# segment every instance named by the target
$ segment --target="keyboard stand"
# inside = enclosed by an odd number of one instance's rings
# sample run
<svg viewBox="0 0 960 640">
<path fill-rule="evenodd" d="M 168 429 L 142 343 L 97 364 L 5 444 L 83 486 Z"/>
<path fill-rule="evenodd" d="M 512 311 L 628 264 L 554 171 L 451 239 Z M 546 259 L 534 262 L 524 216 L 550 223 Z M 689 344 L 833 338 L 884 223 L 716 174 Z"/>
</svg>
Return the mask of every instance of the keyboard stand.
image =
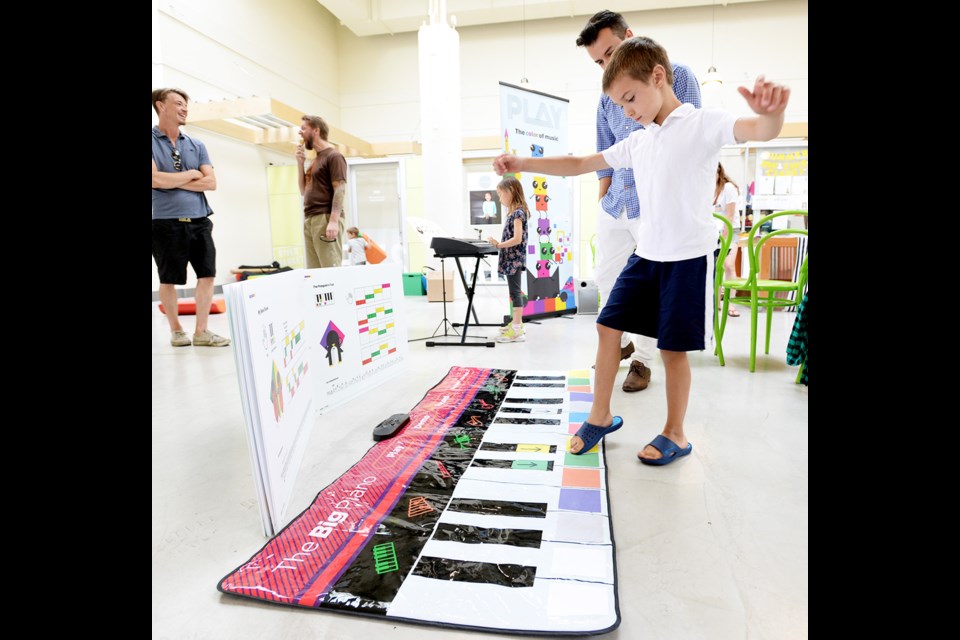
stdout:
<svg viewBox="0 0 960 640">
<path fill-rule="evenodd" d="M 448 337 L 448 325 L 456 336 L 460 335 L 453 326 L 455 325 L 447 319 L 446 306 L 445 277 L 445 259 L 440 257 L 441 265 L 441 271 L 442 275 L 441 280 L 442 290 L 443 318 L 436 328 L 431 336 L 420 338 L 409 339 L 408 342 L 412 342 L 424 340 L 430 340 L 433 338 L 438 337 L 437 334 L 441 327 L 445 329 L 442 337 Z M 437 343 L 431 343 L 426 346 L 433 346 Z"/>
<path fill-rule="evenodd" d="M 452 324 L 453 327 L 463 326 L 460 342 L 443 342 L 429 341 L 425 343 L 427 347 L 440 346 L 456 346 L 495 347 L 495 342 L 484 337 L 478 336 L 467 336 L 467 332 L 470 325 L 469 320 L 472 311 L 476 320 L 477 316 L 472 304 L 476 286 L 476 278 L 479 271 L 479 266 L 482 256 L 476 256 L 476 263 L 473 275 L 473 286 L 468 286 L 459 257 L 454 257 L 468 300 L 468 305 L 465 320 L 462 325 Z M 441 262 L 443 290 L 444 312 L 444 322 L 446 322 L 446 308 L 445 279 L 443 275 L 444 261 L 441 257 Z M 467 337 L 481 340 L 484 342 L 466 342 Z M 475 322 L 475 326 L 502 326 L 500 325 L 481 325 Z"/>
<path fill-rule="evenodd" d="M 473 295 L 476 291 L 478 270 L 476 268 L 473 277 L 473 286 L 468 286 L 463 273 L 462 269 L 460 269 L 461 280 L 468 295 L 468 299 L 472 304 Z M 474 321 L 471 326 L 497 327 L 500 328 L 505 325 L 502 323 L 480 323 L 476 311 L 475 306 L 472 310 Z M 466 327 L 466 324 L 453 322 L 452 327 Z M 485 261 L 485 256 L 482 256 L 478 259 L 477 268 L 481 259 Z M 469 309 L 468 311 L 468 319 L 469 317 Z M 458 266 L 459 268 L 459 259 Z"/>
</svg>

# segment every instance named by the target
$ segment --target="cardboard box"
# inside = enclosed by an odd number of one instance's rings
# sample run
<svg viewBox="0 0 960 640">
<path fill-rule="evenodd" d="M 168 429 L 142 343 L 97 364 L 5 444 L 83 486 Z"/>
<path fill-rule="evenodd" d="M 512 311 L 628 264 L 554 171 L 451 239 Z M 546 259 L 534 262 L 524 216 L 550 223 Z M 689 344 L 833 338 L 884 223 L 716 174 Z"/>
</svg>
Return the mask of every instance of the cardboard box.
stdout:
<svg viewBox="0 0 960 640">
<path fill-rule="evenodd" d="M 429 302 L 442 302 L 444 289 L 446 293 L 446 301 L 454 301 L 454 292 L 453 273 L 446 271 L 445 278 L 445 285 L 441 280 L 441 273 L 432 271 L 427 274 L 427 297 Z"/>
</svg>

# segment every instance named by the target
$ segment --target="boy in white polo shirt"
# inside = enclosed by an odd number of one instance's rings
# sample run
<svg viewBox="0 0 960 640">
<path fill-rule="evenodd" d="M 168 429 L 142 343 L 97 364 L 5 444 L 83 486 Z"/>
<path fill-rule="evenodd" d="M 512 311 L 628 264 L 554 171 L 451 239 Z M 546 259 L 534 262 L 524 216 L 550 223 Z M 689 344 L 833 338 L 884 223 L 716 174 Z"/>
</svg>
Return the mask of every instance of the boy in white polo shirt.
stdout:
<svg viewBox="0 0 960 640">
<path fill-rule="evenodd" d="M 641 210 L 636 252 L 625 265 L 597 321 L 599 340 L 597 348 L 594 401 L 588 418 L 571 440 L 570 452 L 578 455 L 591 450 L 601 438 L 623 426 L 623 418 L 611 414 L 610 402 L 620 354 L 620 335 L 625 331 L 657 338 L 666 372 L 667 420 L 662 432 L 637 455 L 644 464 L 664 465 L 693 451 L 682 429 L 692 381 L 686 351 L 704 350 L 712 328 L 713 298 L 713 253 L 718 235 L 710 212 L 720 148 L 725 145 L 774 139 L 782 127 L 790 89 L 758 77 L 752 92 L 743 86 L 737 89 L 757 116 L 739 118 L 725 111 L 682 104 L 672 91 L 673 69 L 664 47 L 643 36 L 625 40 L 614 52 L 603 74 L 603 91 L 633 119 L 646 127 L 602 152 L 593 155 L 522 158 L 506 153 L 493 160 L 496 173 L 523 171 L 568 176 L 609 168 L 633 168 Z"/>
</svg>

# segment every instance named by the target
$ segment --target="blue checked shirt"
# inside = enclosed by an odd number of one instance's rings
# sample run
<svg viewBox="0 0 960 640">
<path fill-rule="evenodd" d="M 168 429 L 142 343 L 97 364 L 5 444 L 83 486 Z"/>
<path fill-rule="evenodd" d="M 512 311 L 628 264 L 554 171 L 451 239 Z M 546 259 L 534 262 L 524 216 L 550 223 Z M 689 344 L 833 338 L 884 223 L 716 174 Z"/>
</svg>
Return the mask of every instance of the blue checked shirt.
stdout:
<svg viewBox="0 0 960 640">
<path fill-rule="evenodd" d="M 597 171 L 598 178 L 612 177 L 611 185 L 601 201 L 603 209 L 614 218 L 618 218 L 621 211 L 625 208 L 629 219 L 639 219 L 640 212 L 632 169 L 604 169 Z M 601 152 L 628 137 L 634 131 L 645 128 L 643 126 L 625 115 L 623 109 L 615 104 L 607 95 L 603 94 L 598 105 L 596 122 L 597 140 L 597 152 Z M 699 83 L 691 69 L 685 65 L 673 64 L 674 83 L 673 88 L 676 96 L 683 103 L 690 103 L 696 108 L 702 108 Z"/>
</svg>

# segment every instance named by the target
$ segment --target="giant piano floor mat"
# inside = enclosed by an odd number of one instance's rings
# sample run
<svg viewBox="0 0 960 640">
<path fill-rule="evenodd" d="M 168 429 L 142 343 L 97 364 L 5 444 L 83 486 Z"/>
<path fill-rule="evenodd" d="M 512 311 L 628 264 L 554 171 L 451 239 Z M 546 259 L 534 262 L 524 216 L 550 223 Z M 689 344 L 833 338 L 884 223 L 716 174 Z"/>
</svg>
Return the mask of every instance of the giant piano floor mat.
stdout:
<svg viewBox="0 0 960 640">
<path fill-rule="evenodd" d="M 569 441 L 589 412 L 592 399 L 591 371 L 534 371 L 455 367 L 410 411 L 411 420 L 397 436 L 377 443 L 354 466 L 316 496 L 312 504 L 249 559 L 218 582 L 219 592 L 283 605 L 382 618 L 386 620 L 495 632 L 537 635 L 590 635 L 608 632 L 620 624 L 614 547 L 603 442 L 584 455 L 569 454 Z"/>
</svg>

